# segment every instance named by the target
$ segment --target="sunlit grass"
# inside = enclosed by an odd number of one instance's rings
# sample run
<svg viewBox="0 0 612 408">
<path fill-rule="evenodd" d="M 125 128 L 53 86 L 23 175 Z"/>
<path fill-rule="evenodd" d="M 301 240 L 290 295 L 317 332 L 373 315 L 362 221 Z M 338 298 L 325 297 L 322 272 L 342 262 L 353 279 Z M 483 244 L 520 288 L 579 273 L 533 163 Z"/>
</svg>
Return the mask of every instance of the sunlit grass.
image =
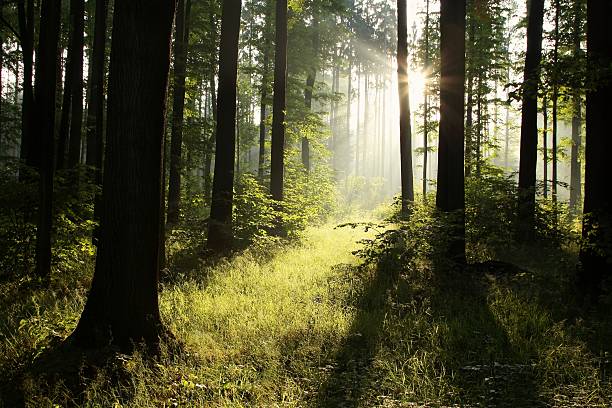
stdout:
<svg viewBox="0 0 612 408">
<path fill-rule="evenodd" d="M 37 291 L 4 310 L 0 349 L 1 379 L 13 381 L 0 389 L 1 393 L 11 392 L 18 377 L 25 403 L 30 406 L 125 406 L 138 407 L 183 406 L 235 407 L 254 406 L 390 406 L 542 406 L 608 406 L 612 401 L 612 385 L 606 371 L 605 338 L 610 332 L 610 320 L 571 320 L 559 314 L 563 293 L 540 277 L 550 275 L 562 280 L 563 271 L 551 269 L 546 263 L 531 266 L 529 274 L 511 276 L 458 275 L 437 268 L 433 259 L 423 259 L 393 282 L 388 271 L 372 268 L 356 269 L 357 260 L 351 253 L 366 233 L 352 228 L 335 229 L 330 225 L 307 230 L 301 243 L 275 249 L 264 258 L 248 251 L 214 267 L 204 267 L 189 275 L 188 281 L 165 285 L 160 295 L 162 318 L 183 346 L 165 350 L 153 363 L 139 355 L 114 354 L 102 361 L 103 368 L 92 368 L 97 363 L 77 363 L 69 372 L 70 352 L 58 350 L 52 363 L 28 366 L 38 355 L 54 349 L 53 338 L 63 339 L 74 327 L 85 297 L 85 291 L 65 288 L 54 293 Z"/>
</svg>

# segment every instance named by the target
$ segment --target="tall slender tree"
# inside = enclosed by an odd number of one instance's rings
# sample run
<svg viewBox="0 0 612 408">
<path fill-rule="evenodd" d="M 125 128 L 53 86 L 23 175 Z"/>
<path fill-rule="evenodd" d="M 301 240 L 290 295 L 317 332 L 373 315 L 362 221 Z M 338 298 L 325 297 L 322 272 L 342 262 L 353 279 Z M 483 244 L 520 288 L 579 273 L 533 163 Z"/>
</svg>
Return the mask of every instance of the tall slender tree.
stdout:
<svg viewBox="0 0 612 408">
<path fill-rule="evenodd" d="M 579 213 L 579 209 L 582 193 L 581 167 L 580 152 L 582 144 L 582 96 L 580 87 L 576 86 L 572 89 L 572 135 L 571 158 L 570 195 L 570 209 L 574 214 Z M 581 47 L 583 16 L 583 1 L 575 1 L 573 5 L 573 12 L 574 16 L 572 36 L 573 56 L 575 63 L 581 64 L 583 60 L 583 52 Z"/>
<path fill-rule="evenodd" d="M 35 167 L 39 165 L 38 159 L 35 152 L 37 151 L 31 129 L 33 121 L 32 115 L 34 107 L 33 72 L 34 61 L 35 13 L 34 0 L 19 0 L 17 3 L 20 42 L 23 56 L 23 80 L 22 84 L 23 94 L 22 101 L 20 158 L 24 164 Z M 20 172 L 20 179 L 24 179 L 25 172 Z"/>
<path fill-rule="evenodd" d="M 72 85 L 70 131 L 70 139 L 68 153 L 68 167 L 72 169 L 76 168 L 80 162 L 82 134 L 83 108 L 83 62 L 84 30 L 84 0 L 71 0 L 72 34 L 71 42 L 73 71 L 72 72 L 73 78 Z"/>
<path fill-rule="evenodd" d="M 108 97 L 107 147 L 105 156 L 101 227 L 95 271 L 86 305 L 72 337 L 79 346 L 94 347 L 111 343 L 128 350 L 135 343 L 143 342 L 154 351 L 163 332 L 158 306 L 159 247 L 161 230 L 159 221 L 162 211 L 162 161 L 168 76 L 170 60 L 170 41 L 175 5 L 175 0 L 114 0 L 114 10 Z"/>
<path fill-rule="evenodd" d="M 440 113 L 439 136 L 438 171 L 436 205 L 441 211 L 457 213 L 458 219 L 454 234 L 455 238 L 449 249 L 451 256 L 461 262 L 465 261 L 464 215 L 465 209 L 464 162 L 464 112 L 465 52 L 466 4 L 465 0 L 441 0 L 440 15 L 440 47 L 441 51 L 440 86 Z"/>
<path fill-rule="evenodd" d="M 518 238 L 530 240 L 534 237 L 536 177 L 538 135 L 537 116 L 537 102 L 538 86 L 541 68 L 542 48 L 542 39 L 544 12 L 544 0 L 531 0 L 529 3 L 527 33 L 527 51 L 525 60 L 522 96 L 522 111 L 520 149 L 519 183 L 518 224 Z"/>
<path fill-rule="evenodd" d="M 222 8 L 222 14 L 219 63 L 219 78 L 217 104 L 216 148 L 211 211 L 208 232 L 208 248 L 218 252 L 225 251 L 232 247 L 233 239 L 232 227 L 233 187 L 236 139 L 236 92 L 238 60 L 238 46 L 240 27 L 241 4 L 240 0 L 224 0 Z"/>
<path fill-rule="evenodd" d="M 412 167 L 412 133 L 410 116 L 408 64 L 407 23 L 407 13 L 406 0 L 397 0 L 398 36 L 397 57 L 398 69 L 398 85 L 400 112 L 399 124 L 400 132 L 400 148 L 402 200 L 402 214 L 407 215 L 409 208 L 409 203 L 414 201 L 413 170 Z"/>
<path fill-rule="evenodd" d="M 36 161 L 40 163 L 39 172 L 40 176 L 39 185 L 39 209 L 36 238 L 36 274 L 45 281 L 50 280 L 51 270 L 51 240 L 52 218 L 54 140 L 55 125 L 56 79 L 57 51 L 60 31 L 61 0 L 42 0 L 41 5 L 40 31 L 36 61 L 36 66 L 34 98 L 34 116 L 38 119 L 32 123 L 32 136 L 37 145 Z"/>
<path fill-rule="evenodd" d="M 102 179 L 103 137 L 104 121 L 104 86 L 107 24 L 108 0 L 96 0 L 95 5 L 95 22 L 92 55 L 90 64 L 92 65 L 91 76 L 88 80 L 89 88 L 88 108 L 86 125 L 87 145 L 86 164 L 94 169 L 92 180 L 101 187 Z"/>
<path fill-rule="evenodd" d="M 191 0 L 178 0 L 175 22 L 174 47 L 174 77 L 173 81 L 174 87 L 173 97 L 172 120 L 170 155 L 169 178 L 167 222 L 170 226 L 177 224 L 179 220 L 181 187 L 181 164 L 185 98 L 186 67 L 189 38 L 189 23 L 188 19 L 189 15 L 188 11 L 191 7 Z"/>
<path fill-rule="evenodd" d="M 275 52 L 274 82 L 273 107 L 273 116 L 271 150 L 271 174 L 270 189 L 273 199 L 279 201 L 283 200 L 284 164 L 285 123 L 286 93 L 287 69 L 287 0 L 276 0 Z"/>
</svg>

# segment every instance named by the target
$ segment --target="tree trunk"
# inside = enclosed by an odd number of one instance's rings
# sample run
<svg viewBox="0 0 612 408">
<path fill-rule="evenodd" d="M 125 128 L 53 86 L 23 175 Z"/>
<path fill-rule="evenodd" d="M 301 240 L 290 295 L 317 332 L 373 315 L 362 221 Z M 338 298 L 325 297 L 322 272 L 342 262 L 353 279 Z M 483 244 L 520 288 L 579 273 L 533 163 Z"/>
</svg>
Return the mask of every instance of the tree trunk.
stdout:
<svg viewBox="0 0 612 408">
<path fill-rule="evenodd" d="M 402 214 L 407 216 L 409 209 L 409 203 L 414 201 L 411 137 L 412 135 L 410 116 L 409 91 L 408 70 L 407 27 L 407 17 L 406 0 L 397 0 L 398 26 L 398 40 L 397 53 L 398 75 L 398 84 L 400 115 L 399 119 L 400 139 L 401 181 Z"/>
<path fill-rule="evenodd" d="M 587 24 L 588 66 L 598 71 L 597 76 L 602 78 L 595 89 L 590 89 L 587 94 L 585 164 L 585 179 L 583 237 L 586 243 L 581 249 L 580 255 L 581 267 L 578 279 L 578 287 L 583 296 L 596 300 L 602 289 L 602 282 L 612 274 L 610 247 L 610 237 L 612 236 L 611 215 L 612 204 L 610 200 L 608 175 L 609 173 L 609 153 L 612 148 L 612 140 L 609 136 L 609 102 L 612 98 L 612 83 L 610 79 L 609 67 L 612 62 L 612 33 L 608 18 L 612 13 L 612 2 L 599 0 L 587 0 Z"/>
<path fill-rule="evenodd" d="M 548 198 L 548 188 L 549 184 L 548 175 L 548 100 L 546 94 L 544 94 L 542 100 L 543 127 L 543 188 L 543 192 L 544 198 Z"/>
<path fill-rule="evenodd" d="M 581 171 L 580 150 L 582 143 L 582 103 L 580 89 L 577 87 L 572 90 L 572 104 L 573 102 L 571 161 L 570 198 L 570 209 L 574 215 L 580 212 L 581 190 Z M 582 12 L 580 2 L 575 2 L 573 40 L 573 54 L 576 64 L 582 58 L 581 39 Z"/>
<path fill-rule="evenodd" d="M 305 90 L 304 89 L 305 104 L 308 112 L 312 111 L 312 99 L 318 65 L 319 51 L 319 33 L 317 16 L 313 14 L 313 21 L 311 29 L 313 30 L 312 47 L 314 60 L 312 62 L 312 66 L 307 75 Z M 311 168 L 310 159 L 310 145 L 309 141 L 306 137 L 302 137 L 302 148 L 301 153 L 302 163 L 306 171 L 309 172 Z M 349 80 L 349 90 L 350 88 L 350 78 Z M 350 70 L 350 64 L 349 66 L 349 72 Z"/>
<path fill-rule="evenodd" d="M 96 0 L 95 7 L 95 22 L 93 46 L 91 60 L 92 67 L 91 76 L 88 81 L 90 89 L 89 94 L 87 121 L 87 150 L 86 165 L 93 167 L 93 175 L 92 180 L 98 187 L 102 185 L 103 130 L 104 126 L 104 85 L 106 40 L 108 4 L 108 0 Z M 99 211 L 99 195 L 96 199 L 96 207 Z M 100 212 L 94 211 L 98 215 Z"/>
<path fill-rule="evenodd" d="M 170 41 L 175 2 L 171 0 L 115 0 L 110 68 L 109 72 L 107 145 L 104 169 L 104 186 L 100 238 L 92 286 L 81 318 L 72 336 L 78 346 L 97 347 L 111 343 L 129 351 L 135 343 L 143 341 L 151 350 L 156 351 L 162 331 L 158 305 L 158 279 L 159 269 L 160 219 L 162 212 L 162 161 L 168 76 L 170 60 Z"/>
<path fill-rule="evenodd" d="M 240 24 L 241 4 L 239 0 L 228 0 L 223 2 L 221 32 L 219 66 L 219 79 L 217 105 L 216 144 L 215 162 L 210 219 L 208 233 L 208 248 L 217 252 L 227 251 L 233 245 L 232 222 L 233 196 L 233 188 L 235 157 L 236 97 L 238 46 Z"/>
<path fill-rule="evenodd" d="M 466 5 L 465 0 L 442 0 L 440 11 L 440 44 L 441 50 L 440 107 L 438 171 L 436 205 L 441 211 L 457 213 L 457 221 L 452 235 L 456 237 L 450 244 L 449 255 L 460 262 L 465 262 L 465 229 L 464 225 L 465 209 L 464 160 L 464 99 L 465 91 L 464 87 L 465 79 L 465 21 Z"/>
<path fill-rule="evenodd" d="M 34 40 L 35 33 L 34 6 L 34 0 L 19 0 L 17 4 L 19 27 L 21 39 L 21 45 L 23 57 L 23 81 L 22 85 L 23 89 L 21 127 L 21 134 L 20 157 L 23 163 L 32 167 L 38 167 L 41 159 L 37 154 L 38 150 L 33 132 L 33 122 L 34 96 L 33 92 Z M 20 179 L 24 180 L 24 172 L 20 170 Z"/>
<path fill-rule="evenodd" d="M 468 52 L 467 61 L 468 66 L 467 71 L 467 100 L 466 107 L 465 130 L 465 176 L 470 178 L 473 164 L 473 127 L 474 83 L 473 85 L 475 70 L 473 65 L 473 61 L 475 57 L 474 52 L 474 47 L 473 43 L 475 38 L 475 24 L 474 20 L 475 16 L 471 16 L 467 43 L 467 54 Z"/>
<path fill-rule="evenodd" d="M 265 154 L 266 130 L 267 108 L 269 73 L 270 52 L 271 44 L 271 26 L 272 12 L 271 8 L 272 2 L 271 0 L 267 0 L 266 5 L 265 25 L 264 34 L 265 38 L 263 48 L 263 65 L 262 80 L 260 90 L 261 94 L 260 105 L 259 143 L 258 164 L 258 178 L 261 184 L 264 180 Z"/>
<path fill-rule="evenodd" d="M 427 185 L 428 153 L 429 145 L 428 147 L 429 105 L 429 29 L 430 13 L 429 11 L 430 1 L 426 0 L 425 30 L 425 48 L 424 65 L 423 70 L 425 74 L 423 114 L 423 172 L 422 189 L 424 202 L 427 202 Z"/>
<path fill-rule="evenodd" d="M 68 156 L 68 167 L 72 169 L 76 168 L 80 164 L 83 113 L 83 56 L 84 34 L 84 0 L 71 0 L 71 12 L 73 24 L 72 39 L 71 38 L 72 56 L 71 62 L 73 65 L 72 75 L 73 74 L 71 105 L 70 138 Z"/>
<path fill-rule="evenodd" d="M 552 111 L 552 192 L 553 205 L 556 205 L 557 201 L 558 165 L 557 153 L 558 131 L 558 72 L 557 68 L 558 60 L 559 36 L 559 21 L 560 7 L 559 0 L 555 0 L 555 26 L 554 30 L 555 34 L 553 57 L 553 70 Z"/>
<path fill-rule="evenodd" d="M 534 238 L 535 206 L 535 192 L 538 136 L 537 115 L 537 97 L 542 51 L 542 39 L 544 8 L 544 0 L 531 0 L 528 16 L 527 37 L 527 48 L 524 71 L 521 129 L 519 177 L 518 231 L 518 239 L 529 240 Z"/>
<path fill-rule="evenodd" d="M 206 201 L 211 200 L 211 189 L 212 179 L 211 174 L 212 162 L 212 158 L 215 150 L 216 136 L 217 112 L 217 102 L 216 96 L 214 72 L 211 72 L 209 82 L 209 89 L 211 104 L 211 109 L 213 120 L 215 124 L 215 129 L 209 137 L 206 146 L 207 152 L 206 152 L 204 168 L 204 194 Z"/>
<path fill-rule="evenodd" d="M 41 7 L 40 34 L 37 53 L 35 87 L 35 99 L 34 116 L 37 120 L 32 123 L 32 134 L 38 148 L 36 155 L 40 160 L 39 203 L 39 209 L 37 229 L 36 258 L 36 274 L 47 283 L 50 279 L 51 271 L 51 239 L 52 219 L 53 171 L 55 120 L 57 50 L 59 38 L 61 9 L 61 0 L 42 0 Z"/>
<path fill-rule="evenodd" d="M 65 75 L 62 99 L 62 104 L 58 136 L 56 167 L 59 170 L 64 170 L 67 166 L 67 148 L 69 139 L 71 106 L 73 83 L 74 77 L 73 72 L 74 66 L 72 61 L 74 57 L 74 51 L 71 43 L 68 48 L 65 69 Z"/>
<path fill-rule="evenodd" d="M 273 110 L 272 139 L 271 146 L 271 174 L 270 191 L 273 199 L 279 201 L 283 200 L 284 158 L 285 129 L 286 87 L 287 65 L 287 0 L 277 0 L 276 5 L 276 13 L 275 56 Z"/>
<path fill-rule="evenodd" d="M 181 176 L 181 160 L 184 117 L 185 95 L 186 68 L 189 34 L 189 23 L 186 8 L 190 8 L 190 0 L 178 0 L 177 7 L 175 27 L 174 54 L 174 75 L 173 82 L 174 86 L 173 101 L 170 157 L 167 223 L 171 227 L 179 222 L 180 202 Z"/>
</svg>

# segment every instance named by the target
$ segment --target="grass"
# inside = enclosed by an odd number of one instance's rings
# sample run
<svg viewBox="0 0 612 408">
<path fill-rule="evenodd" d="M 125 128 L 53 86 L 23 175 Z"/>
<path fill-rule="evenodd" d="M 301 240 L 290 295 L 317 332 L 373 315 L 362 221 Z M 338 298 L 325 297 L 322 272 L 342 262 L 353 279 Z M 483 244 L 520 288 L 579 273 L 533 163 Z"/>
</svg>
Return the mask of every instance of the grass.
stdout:
<svg viewBox="0 0 612 408">
<path fill-rule="evenodd" d="M 525 249 L 505 256 L 524 267 L 516 271 L 454 271 L 437 264 L 435 258 L 421 259 L 399 273 L 374 267 L 357 268 L 358 260 L 350 253 L 359 247 L 355 242 L 370 235 L 359 230 L 328 225 L 307 230 L 301 243 L 277 249 L 264 257 L 249 251 L 213 267 L 201 266 L 182 282 L 165 284 L 160 295 L 163 321 L 184 345 L 180 350 L 166 350 L 154 362 L 143 358 L 141 354 L 124 355 L 113 352 L 79 357 L 57 345 L 73 329 L 83 305 L 89 273 L 71 283 L 55 281 L 52 291 L 17 291 L 7 284 L 2 289 L 0 349 L 0 405 L 12 406 L 15 401 L 28 406 L 121 406 L 140 407 L 185 406 L 238 407 L 250 406 L 291 407 L 311 406 L 330 407 L 489 406 L 527 407 L 540 406 L 611 406 L 612 392 L 607 354 L 612 344 L 612 326 L 609 309 L 578 318 L 569 296 L 571 255 L 551 251 L 550 256 L 533 257 Z"/>
</svg>

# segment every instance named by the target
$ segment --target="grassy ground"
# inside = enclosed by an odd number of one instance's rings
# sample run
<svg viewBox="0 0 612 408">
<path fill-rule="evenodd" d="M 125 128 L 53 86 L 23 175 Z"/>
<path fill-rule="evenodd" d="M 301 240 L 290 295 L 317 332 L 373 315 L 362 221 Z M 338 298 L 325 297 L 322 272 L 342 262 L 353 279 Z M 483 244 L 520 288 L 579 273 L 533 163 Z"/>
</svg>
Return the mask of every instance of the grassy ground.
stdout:
<svg viewBox="0 0 612 408">
<path fill-rule="evenodd" d="M 421 406 L 611 406 L 612 398 L 609 358 L 612 330 L 609 308 L 578 319 L 568 295 L 568 260 L 560 252 L 549 257 L 506 254 L 523 269 L 452 271 L 424 258 L 394 280 L 392 271 L 371 267 L 357 268 L 358 261 L 351 253 L 368 234 L 351 228 L 335 229 L 330 225 L 308 230 L 302 243 L 277 250 L 264 259 L 248 252 L 215 267 L 200 267 L 187 281 L 165 285 L 161 294 L 162 319 L 184 345 L 180 351 L 166 350 L 158 360 L 151 362 L 138 355 L 104 354 L 80 356 L 57 345 L 74 327 L 84 300 L 87 281 L 56 283 L 53 291 L 32 291 L 25 295 L 3 288 L 0 343 L 0 391 L 5 405 L 22 404 L 30 406 L 131 406 L 138 407 L 183 406 L 237 407 L 245 406 L 396 407 Z"/>
</svg>

